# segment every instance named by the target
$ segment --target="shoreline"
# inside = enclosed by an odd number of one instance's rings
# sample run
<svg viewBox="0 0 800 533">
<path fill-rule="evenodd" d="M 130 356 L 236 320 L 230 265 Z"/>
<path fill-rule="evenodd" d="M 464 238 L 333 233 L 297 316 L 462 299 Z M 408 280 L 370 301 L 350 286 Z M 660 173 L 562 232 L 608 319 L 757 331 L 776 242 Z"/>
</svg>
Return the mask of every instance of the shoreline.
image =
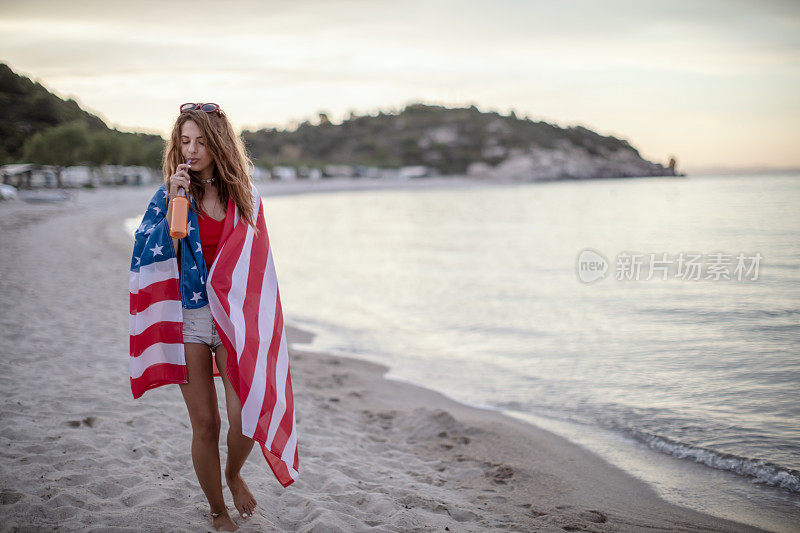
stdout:
<svg viewBox="0 0 800 533">
<path fill-rule="evenodd" d="M 130 395 L 127 372 L 127 269 L 130 259 L 130 240 L 122 225 L 124 219 L 141 213 L 156 186 L 84 191 L 64 205 L 0 205 L 0 242 L 8 252 L 0 262 L 0 285 L 5 310 L 0 312 L 4 371 L 0 380 L 7 400 L 2 428 L 3 507 L 7 526 L 113 527 L 171 529 L 209 527 L 207 507 L 190 462 L 188 417 L 178 387 L 160 387 L 136 402 Z M 238 522 L 244 531 L 271 529 L 409 530 L 418 528 L 460 531 L 505 530 L 550 530 L 626 531 L 654 527 L 686 531 L 755 531 L 759 529 L 666 503 L 651 487 L 576 444 L 550 432 L 497 411 L 467 406 L 429 389 L 383 377 L 389 367 L 359 359 L 312 352 L 295 345 L 309 343 L 311 333 L 287 324 L 300 445 L 300 478 L 286 490 L 274 483 L 262 458 L 252 453 L 242 472 L 260 503 L 252 520 Z M 224 391 L 217 387 L 220 416 L 225 420 Z M 41 314 L 50 301 L 55 308 L 51 317 Z M 269 187 L 259 187 L 263 197 L 273 195 Z M 322 192 L 312 188 L 278 193 Z M 36 385 L 40 395 L 27 394 Z"/>
</svg>

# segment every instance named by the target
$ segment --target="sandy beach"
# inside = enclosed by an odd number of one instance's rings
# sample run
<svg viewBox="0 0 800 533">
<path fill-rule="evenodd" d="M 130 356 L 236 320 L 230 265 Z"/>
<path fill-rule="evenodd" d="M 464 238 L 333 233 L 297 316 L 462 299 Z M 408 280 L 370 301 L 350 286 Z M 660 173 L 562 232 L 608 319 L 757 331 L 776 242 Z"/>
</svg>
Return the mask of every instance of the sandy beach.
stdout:
<svg viewBox="0 0 800 533">
<path fill-rule="evenodd" d="M 124 218 L 141 215 L 156 186 L 73 191 L 72 199 L 61 203 L 0 202 L 0 390 L 4 399 L 0 417 L 2 530 L 211 531 L 209 508 L 197 481 L 190 456 L 191 428 L 179 387 L 170 385 L 149 392 L 139 400 L 132 399 L 128 374 L 128 274 L 132 241 L 122 225 Z M 222 489 L 240 531 L 443 531 L 760 531 L 754 528 L 679 507 L 662 500 L 649 486 L 561 437 L 496 412 L 467 407 L 429 390 L 381 377 L 388 369 L 370 362 L 302 350 L 311 333 L 289 325 L 290 360 L 299 437 L 300 477 L 293 485 L 282 489 L 256 449 L 241 472 L 259 503 L 253 517 L 244 521 L 235 512 L 229 489 Z M 258 184 L 262 196 L 297 193 L 312 189 L 331 191 L 371 186 L 333 180 L 320 187 L 312 183 Z M 224 389 L 217 379 L 218 401 L 223 424 L 220 448 L 224 465 L 226 421 Z M 434 183 L 448 187 L 478 182 L 440 179 Z M 419 181 L 372 186 L 421 187 Z M 291 313 L 291 302 L 283 301 L 285 312 Z"/>
</svg>

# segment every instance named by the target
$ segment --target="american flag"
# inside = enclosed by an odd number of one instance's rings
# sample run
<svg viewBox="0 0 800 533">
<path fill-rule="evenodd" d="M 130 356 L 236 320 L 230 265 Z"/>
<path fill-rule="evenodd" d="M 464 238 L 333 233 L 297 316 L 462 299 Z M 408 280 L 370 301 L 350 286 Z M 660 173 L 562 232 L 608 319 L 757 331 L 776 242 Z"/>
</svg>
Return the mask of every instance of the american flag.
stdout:
<svg viewBox="0 0 800 533">
<path fill-rule="evenodd" d="M 238 206 L 230 199 L 217 253 L 210 270 L 206 272 L 197 227 L 197 214 L 190 210 L 187 237 L 179 240 L 181 248 L 181 277 L 166 215 L 166 190 L 163 184 L 153 197 L 136 233 L 130 272 L 130 377 L 133 396 L 138 399 L 148 390 L 167 384 L 188 382 L 182 337 L 183 307 L 196 308 L 208 304 L 227 354 L 226 367 L 228 377 L 241 402 L 242 433 L 258 442 L 266 460 L 280 484 L 285 487 L 294 482 L 299 473 L 298 440 L 286 338 L 276 274 L 261 199 L 256 187 L 251 183 L 257 234 L 249 224 L 239 218 Z"/>
</svg>

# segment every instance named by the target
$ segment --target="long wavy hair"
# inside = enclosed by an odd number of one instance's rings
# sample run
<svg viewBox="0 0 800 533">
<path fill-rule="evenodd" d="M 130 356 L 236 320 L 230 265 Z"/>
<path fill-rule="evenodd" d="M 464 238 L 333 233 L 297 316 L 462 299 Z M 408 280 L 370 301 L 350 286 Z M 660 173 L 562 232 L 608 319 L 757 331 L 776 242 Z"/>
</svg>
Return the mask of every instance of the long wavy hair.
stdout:
<svg viewBox="0 0 800 533">
<path fill-rule="evenodd" d="M 250 178 L 255 168 L 247 153 L 243 140 L 236 134 L 226 116 L 218 112 L 208 113 L 200 110 L 182 111 L 177 118 L 165 147 L 162 163 L 163 179 L 168 188 L 169 177 L 175 173 L 178 165 L 184 162 L 181 151 L 181 127 L 188 121 L 194 121 L 202 132 L 206 150 L 211 154 L 215 167 L 213 172 L 217 182 L 218 195 L 223 206 L 227 207 L 229 198 L 233 198 L 241 217 L 245 221 L 257 232 Z M 199 173 L 190 170 L 190 194 L 200 206 L 203 199 L 205 190 L 201 182 Z M 197 212 L 189 202 L 189 208 L 193 211 Z"/>
</svg>

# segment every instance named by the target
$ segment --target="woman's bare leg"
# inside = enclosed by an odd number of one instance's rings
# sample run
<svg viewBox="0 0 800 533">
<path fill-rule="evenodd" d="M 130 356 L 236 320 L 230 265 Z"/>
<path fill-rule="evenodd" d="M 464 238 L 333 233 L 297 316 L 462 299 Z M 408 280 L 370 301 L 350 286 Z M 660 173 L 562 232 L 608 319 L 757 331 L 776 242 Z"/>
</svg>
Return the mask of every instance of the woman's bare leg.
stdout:
<svg viewBox="0 0 800 533">
<path fill-rule="evenodd" d="M 243 435 L 241 425 L 241 407 L 240 400 L 230 383 L 226 371 L 227 352 L 223 345 L 216 349 L 216 362 L 225 387 L 226 402 L 229 424 L 227 439 L 228 452 L 225 469 L 226 482 L 234 498 L 234 504 L 242 516 L 250 517 L 257 504 L 255 499 L 241 476 L 240 471 L 251 451 L 255 441 L 249 437 Z"/>
<path fill-rule="evenodd" d="M 188 410 L 193 433 L 191 449 L 192 459 L 198 480 L 209 502 L 212 513 L 227 511 L 222 493 L 219 448 L 220 419 L 218 409 L 216 391 L 213 380 L 211 353 L 209 346 L 199 343 L 184 343 L 184 347 L 189 383 L 179 385 Z M 235 531 L 237 527 L 228 514 L 225 512 L 214 520 L 214 526 L 220 530 Z"/>
</svg>

